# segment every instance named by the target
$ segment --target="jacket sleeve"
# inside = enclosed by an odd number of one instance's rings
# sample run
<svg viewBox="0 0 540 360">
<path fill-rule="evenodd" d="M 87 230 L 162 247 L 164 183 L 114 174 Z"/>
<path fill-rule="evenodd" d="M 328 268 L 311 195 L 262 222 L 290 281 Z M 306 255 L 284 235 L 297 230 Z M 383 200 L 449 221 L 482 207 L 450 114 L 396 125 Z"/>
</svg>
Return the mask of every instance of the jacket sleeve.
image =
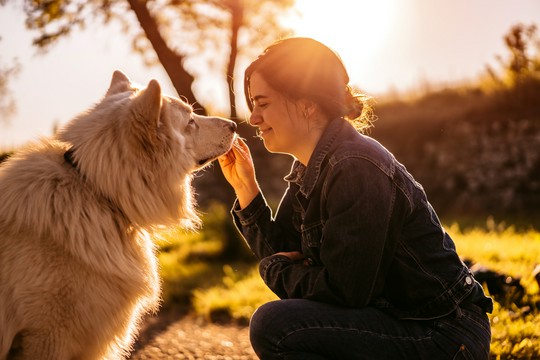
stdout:
<svg viewBox="0 0 540 360">
<path fill-rule="evenodd" d="M 240 209 L 236 200 L 231 211 L 236 226 L 243 236 L 248 245 L 259 261 L 278 252 L 287 251 L 300 251 L 301 247 L 300 238 L 300 233 L 293 227 L 293 211 L 289 195 L 289 189 L 287 189 L 278 208 L 275 219 L 272 215 L 272 211 L 261 192 L 245 209 Z"/>
<path fill-rule="evenodd" d="M 359 307 L 366 306 L 381 293 L 384 281 L 384 270 L 388 267 L 393 247 L 387 240 L 396 192 L 395 187 L 389 176 L 372 163 L 360 158 L 347 158 L 336 164 L 329 170 L 322 192 L 322 211 L 326 213 L 326 221 L 323 226 L 320 253 L 321 264 L 310 266 L 278 256 L 269 256 L 260 262 L 260 272 L 266 284 L 281 298 L 303 298 L 346 306 Z"/>
</svg>

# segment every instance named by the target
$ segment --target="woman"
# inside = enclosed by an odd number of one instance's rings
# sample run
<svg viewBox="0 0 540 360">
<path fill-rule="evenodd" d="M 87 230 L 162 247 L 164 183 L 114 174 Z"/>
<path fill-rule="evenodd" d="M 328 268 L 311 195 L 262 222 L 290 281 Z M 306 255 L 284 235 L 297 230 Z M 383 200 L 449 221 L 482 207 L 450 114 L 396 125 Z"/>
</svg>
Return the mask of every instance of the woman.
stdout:
<svg viewBox="0 0 540 360">
<path fill-rule="evenodd" d="M 286 178 L 288 186 L 274 218 L 257 183 L 252 159 L 246 143 L 240 139 L 230 152 L 218 160 L 225 176 L 238 195 L 232 213 L 236 224 L 260 263 L 260 272 L 265 284 L 282 299 L 261 306 L 251 318 L 250 339 L 255 352 L 262 359 L 488 359 L 490 343 L 490 325 L 486 312 L 492 311 L 492 303 L 458 256 L 453 242 L 441 225 L 422 188 L 388 150 L 377 142 L 357 131 L 368 125 L 362 97 L 352 93 L 346 69 L 337 54 L 319 42 L 306 38 L 289 38 L 270 45 L 245 71 L 245 89 L 247 102 L 251 111 L 250 124 L 256 127 L 268 151 L 291 154 L 294 158 L 291 172 Z"/>
</svg>

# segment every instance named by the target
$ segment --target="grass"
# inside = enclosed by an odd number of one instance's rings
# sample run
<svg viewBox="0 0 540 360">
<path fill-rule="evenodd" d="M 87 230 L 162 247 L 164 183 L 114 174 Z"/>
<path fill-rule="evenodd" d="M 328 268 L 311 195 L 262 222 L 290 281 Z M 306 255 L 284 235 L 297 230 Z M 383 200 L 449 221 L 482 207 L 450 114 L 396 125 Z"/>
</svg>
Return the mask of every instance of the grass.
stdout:
<svg viewBox="0 0 540 360">
<path fill-rule="evenodd" d="M 221 226 L 229 226 L 230 220 L 226 211 L 217 207 L 202 220 L 206 223 L 203 231 L 188 233 L 177 229 L 161 235 L 159 256 L 164 288 L 164 307 L 179 303 L 190 306 L 195 313 L 209 321 L 247 324 L 251 316 L 258 306 L 277 298 L 264 284 L 259 275 L 257 264 L 253 261 L 247 261 L 244 254 L 237 259 L 223 258 L 222 253 L 230 239 L 224 240 L 229 231 L 220 230 Z M 489 218 L 485 224 L 472 226 L 469 222 L 464 225 L 453 223 L 446 228 L 454 239 L 460 255 L 488 268 L 520 280 L 525 289 L 525 294 L 518 303 L 506 298 L 496 298 L 493 314 L 489 315 L 492 325 L 492 338 L 491 351 L 492 359 L 536 359 L 540 353 L 540 289 L 533 276 L 533 271 L 540 261 L 540 230 L 522 225 L 517 228 Z"/>
<path fill-rule="evenodd" d="M 254 259 L 244 242 L 239 236 L 234 228 L 227 210 L 221 205 L 211 205 L 206 213 L 202 215 L 205 228 L 200 231 L 187 231 L 180 228 L 171 228 L 156 234 L 159 251 L 160 274 L 162 281 L 164 307 L 172 306 L 176 304 L 191 305 L 195 291 L 202 291 L 217 284 L 221 284 L 229 272 L 229 267 L 239 269 L 243 273 L 245 268 L 254 264 Z"/>
<path fill-rule="evenodd" d="M 540 353 L 540 290 L 538 284 L 534 278 L 533 272 L 540 262 L 540 232 L 533 229 L 518 231 L 513 226 L 503 227 L 491 222 L 486 229 L 475 228 L 463 231 L 456 225 L 452 225 L 449 229 L 455 240 L 459 253 L 463 256 L 468 257 L 489 268 L 516 278 L 520 278 L 521 283 L 525 289 L 525 295 L 517 304 L 505 299 L 497 299 L 494 310 L 490 317 L 492 325 L 492 337 L 491 354 L 494 359 L 537 359 Z"/>
<path fill-rule="evenodd" d="M 240 323 L 247 323 L 254 311 L 261 305 L 267 302 L 278 299 L 264 284 L 259 275 L 256 266 L 252 266 L 239 270 L 228 265 L 223 267 L 225 274 L 221 283 L 215 286 L 205 290 L 195 290 L 193 300 L 194 309 L 197 313 L 202 315 L 210 321 L 234 320 Z"/>
</svg>

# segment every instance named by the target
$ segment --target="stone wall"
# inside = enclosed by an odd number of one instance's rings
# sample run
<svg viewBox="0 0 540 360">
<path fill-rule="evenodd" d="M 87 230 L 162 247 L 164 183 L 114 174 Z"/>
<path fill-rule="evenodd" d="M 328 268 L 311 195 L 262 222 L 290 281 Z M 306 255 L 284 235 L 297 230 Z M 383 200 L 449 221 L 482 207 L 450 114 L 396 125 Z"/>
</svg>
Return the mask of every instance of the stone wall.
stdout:
<svg viewBox="0 0 540 360">
<path fill-rule="evenodd" d="M 540 214 L 540 88 L 536 97 L 514 99 L 506 94 L 489 96 L 479 93 L 469 93 L 443 101 L 432 107 L 427 104 L 396 104 L 381 108 L 380 115 L 372 135 L 387 146 L 425 188 L 431 201 L 439 213 L 472 215 L 527 215 Z"/>
</svg>

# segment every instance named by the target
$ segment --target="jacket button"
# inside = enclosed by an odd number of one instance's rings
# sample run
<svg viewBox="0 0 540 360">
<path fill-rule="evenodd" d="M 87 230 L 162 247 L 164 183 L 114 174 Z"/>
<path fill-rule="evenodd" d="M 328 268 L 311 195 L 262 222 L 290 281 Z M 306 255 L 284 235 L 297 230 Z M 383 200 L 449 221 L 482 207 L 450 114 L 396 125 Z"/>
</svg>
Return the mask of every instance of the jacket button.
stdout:
<svg viewBox="0 0 540 360">
<path fill-rule="evenodd" d="M 465 283 L 468 285 L 471 285 L 473 282 L 472 278 L 469 276 L 468 275 L 465 279 Z"/>
<path fill-rule="evenodd" d="M 308 265 L 312 265 L 314 264 L 314 260 L 310 257 L 308 257 L 307 260 Z"/>
</svg>

